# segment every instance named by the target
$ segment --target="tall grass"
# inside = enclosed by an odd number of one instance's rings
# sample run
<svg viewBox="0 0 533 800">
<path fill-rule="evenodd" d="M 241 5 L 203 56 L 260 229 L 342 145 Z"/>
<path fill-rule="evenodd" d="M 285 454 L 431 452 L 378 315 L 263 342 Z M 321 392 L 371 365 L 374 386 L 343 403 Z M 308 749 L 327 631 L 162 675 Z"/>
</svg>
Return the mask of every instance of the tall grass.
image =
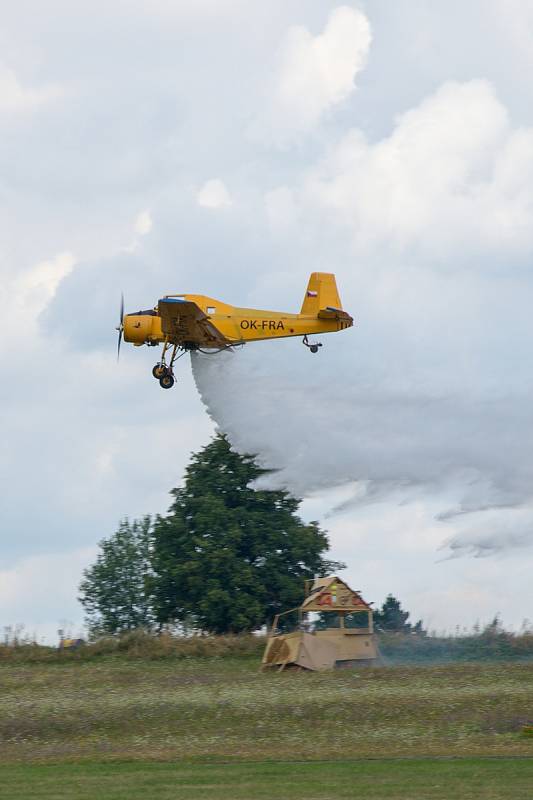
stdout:
<svg viewBox="0 0 533 800">
<path fill-rule="evenodd" d="M 179 636 L 168 633 L 155 634 L 142 630 L 135 630 L 121 635 L 103 637 L 74 649 L 59 649 L 55 647 L 42 645 L 20 637 L 14 637 L 0 646 L 0 662 L 38 663 L 51 662 L 89 661 L 106 657 L 125 659 L 164 659 L 246 657 L 260 658 L 265 645 L 265 637 L 249 634 L 218 636 L 199 635 L 195 636 Z M 481 632 L 464 635 L 436 636 L 420 636 L 411 634 L 383 633 L 378 634 L 379 650 L 383 664 L 432 664 L 456 662 L 497 661 L 524 661 L 533 660 L 533 632 L 528 631 L 517 634 L 506 631 L 497 626 L 490 626 Z"/>
<path fill-rule="evenodd" d="M 168 633 L 154 634 L 140 629 L 118 635 L 103 637 L 74 649 L 61 649 L 29 641 L 19 640 L 0 645 L 0 663 L 6 661 L 23 662 L 50 662 L 85 661 L 107 657 L 116 657 L 130 659 L 179 659 L 195 657 L 205 658 L 242 657 L 260 657 L 264 649 L 265 638 L 251 634 L 216 636 L 176 636 Z"/>
<path fill-rule="evenodd" d="M 110 656 L 93 661 L 37 664 L 7 662 L 0 665 L 0 761 L 81 759 L 85 757 L 187 759 L 316 759 L 427 755 L 532 755 L 533 741 L 527 733 L 533 722 L 531 702 L 533 683 L 533 664 L 492 663 L 401 666 L 328 671 L 321 673 L 278 672 L 260 673 L 256 657 L 225 658 L 137 659 Z"/>
</svg>

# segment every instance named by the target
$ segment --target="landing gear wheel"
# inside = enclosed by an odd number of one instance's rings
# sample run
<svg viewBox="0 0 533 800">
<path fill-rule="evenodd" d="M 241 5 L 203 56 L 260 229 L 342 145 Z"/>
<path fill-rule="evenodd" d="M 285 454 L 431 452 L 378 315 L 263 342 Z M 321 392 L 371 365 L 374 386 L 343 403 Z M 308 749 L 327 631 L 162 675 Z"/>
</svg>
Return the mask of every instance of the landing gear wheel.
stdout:
<svg viewBox="0 0 533 800">
<path fill-rule="evenodd" d="M 173 376 L 168 372 L 162 376 L 159 380 L 160 386 L 165 389 L 169 389 L 173 386 L 175 381 Z"/>
<path fill-rule="evenodd" d="M 303 344 L 309 349 L 311 353 L 315 354 L 318 353 L 319 348 L 322 347 L 322 343 L 318 342 L 309 343 L 311 342 L 309 342 L 307 334 L 303 336 Z"/>
<path fill-rule="evenodd" d="M 152 372 L 153 377 L 159 380 L 165 375 L 168 371 L 167 367 L 163 364 L 158 363 L 153 367 Z"/>
</svg>

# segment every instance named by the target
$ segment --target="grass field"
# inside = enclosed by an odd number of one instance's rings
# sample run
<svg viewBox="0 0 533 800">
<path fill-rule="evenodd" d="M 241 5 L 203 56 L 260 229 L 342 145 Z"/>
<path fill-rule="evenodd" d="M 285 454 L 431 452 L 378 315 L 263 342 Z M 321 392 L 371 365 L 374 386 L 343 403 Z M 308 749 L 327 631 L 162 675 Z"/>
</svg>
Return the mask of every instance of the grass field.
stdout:
<svg viewBox="0 0 533 800">
<path fill-rule="evenodd" d="M 469 664 L 415 667 L 364 668 L 323 673 L 259 673 L 257 658 L 239 657 L 148 660 L 105 658 L 98 661 L 39 664 L 4 663 L 0 667 L 0 798 L 36 798 L 191 798 L 332 797 L 391 798 L 533 798 L 533 739 L 523 732 L 533 721 L 533 664 Z M 295 795 L 289 788 L 295 780 L 300 788 Z"/>
<path fill-rule="evenodd" d="M 0 768 L 0 799 L 92 800 L 99 797 L 108 800 L 197 800 L 272 800 L 332 800 L 336 798 L 358 798 L 364 800 L 411 800 L 422 798 L 426 800 L 499 800 L 511 797 L 515 800 L 531 800 L 533 783 L 533 759 L 485 759 L 427 760 L 373 761 L 291 763 L 191 764 L 171 764 L 132 762 L 18 766 Z"/>
</svg>

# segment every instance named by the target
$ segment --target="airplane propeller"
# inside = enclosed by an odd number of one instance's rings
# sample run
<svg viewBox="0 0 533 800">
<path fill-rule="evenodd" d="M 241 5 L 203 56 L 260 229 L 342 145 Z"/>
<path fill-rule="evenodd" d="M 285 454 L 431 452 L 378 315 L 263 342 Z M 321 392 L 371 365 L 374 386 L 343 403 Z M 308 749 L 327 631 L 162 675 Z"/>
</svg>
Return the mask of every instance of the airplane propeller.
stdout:
<svg viewBox="0 0 533 800">
<path fill-rule="evenodd" d="M 124 327 L 123 323 L 124 319 L 124 296 L 121 292 L 120 315 L 119 324 L 116 329 L 119 333 L 118 341 L 117 354 L 117 361 L 119 360 L 120 354 L 121 343 L 123 334 Z"/>
</svg>

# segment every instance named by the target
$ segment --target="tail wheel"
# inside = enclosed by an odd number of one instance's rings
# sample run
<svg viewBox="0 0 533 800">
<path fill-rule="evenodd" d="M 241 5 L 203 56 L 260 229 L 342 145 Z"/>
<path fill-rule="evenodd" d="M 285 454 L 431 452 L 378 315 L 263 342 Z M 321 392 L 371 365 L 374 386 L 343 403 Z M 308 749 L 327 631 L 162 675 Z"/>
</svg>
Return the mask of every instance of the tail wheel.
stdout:
<svg viewBox="0 0 533 800">
<path fill-rule="evenodd" d="M 322 347 L 322 343 L 318 342 L 309 342 L 307 334 L 303 335 L 303 344 L 309 349 L 311 353 L 315 354 L 318 353 L 320 347 Z"/>
<path fill-rule="evenodd" d="M 152 373 L 153 377 L 159 380 L 166 374 L 168 370 L 166 366 L 163 364 L 157 364 L 152 368 Z"/>
<path fill-rule="evenodd" d="M 175 381 L 173 376 L 169 373 L 162 376 L 159 380 L 160 386 L 165 389 L 169 389 L 173 386 Z"/>
</svg>

